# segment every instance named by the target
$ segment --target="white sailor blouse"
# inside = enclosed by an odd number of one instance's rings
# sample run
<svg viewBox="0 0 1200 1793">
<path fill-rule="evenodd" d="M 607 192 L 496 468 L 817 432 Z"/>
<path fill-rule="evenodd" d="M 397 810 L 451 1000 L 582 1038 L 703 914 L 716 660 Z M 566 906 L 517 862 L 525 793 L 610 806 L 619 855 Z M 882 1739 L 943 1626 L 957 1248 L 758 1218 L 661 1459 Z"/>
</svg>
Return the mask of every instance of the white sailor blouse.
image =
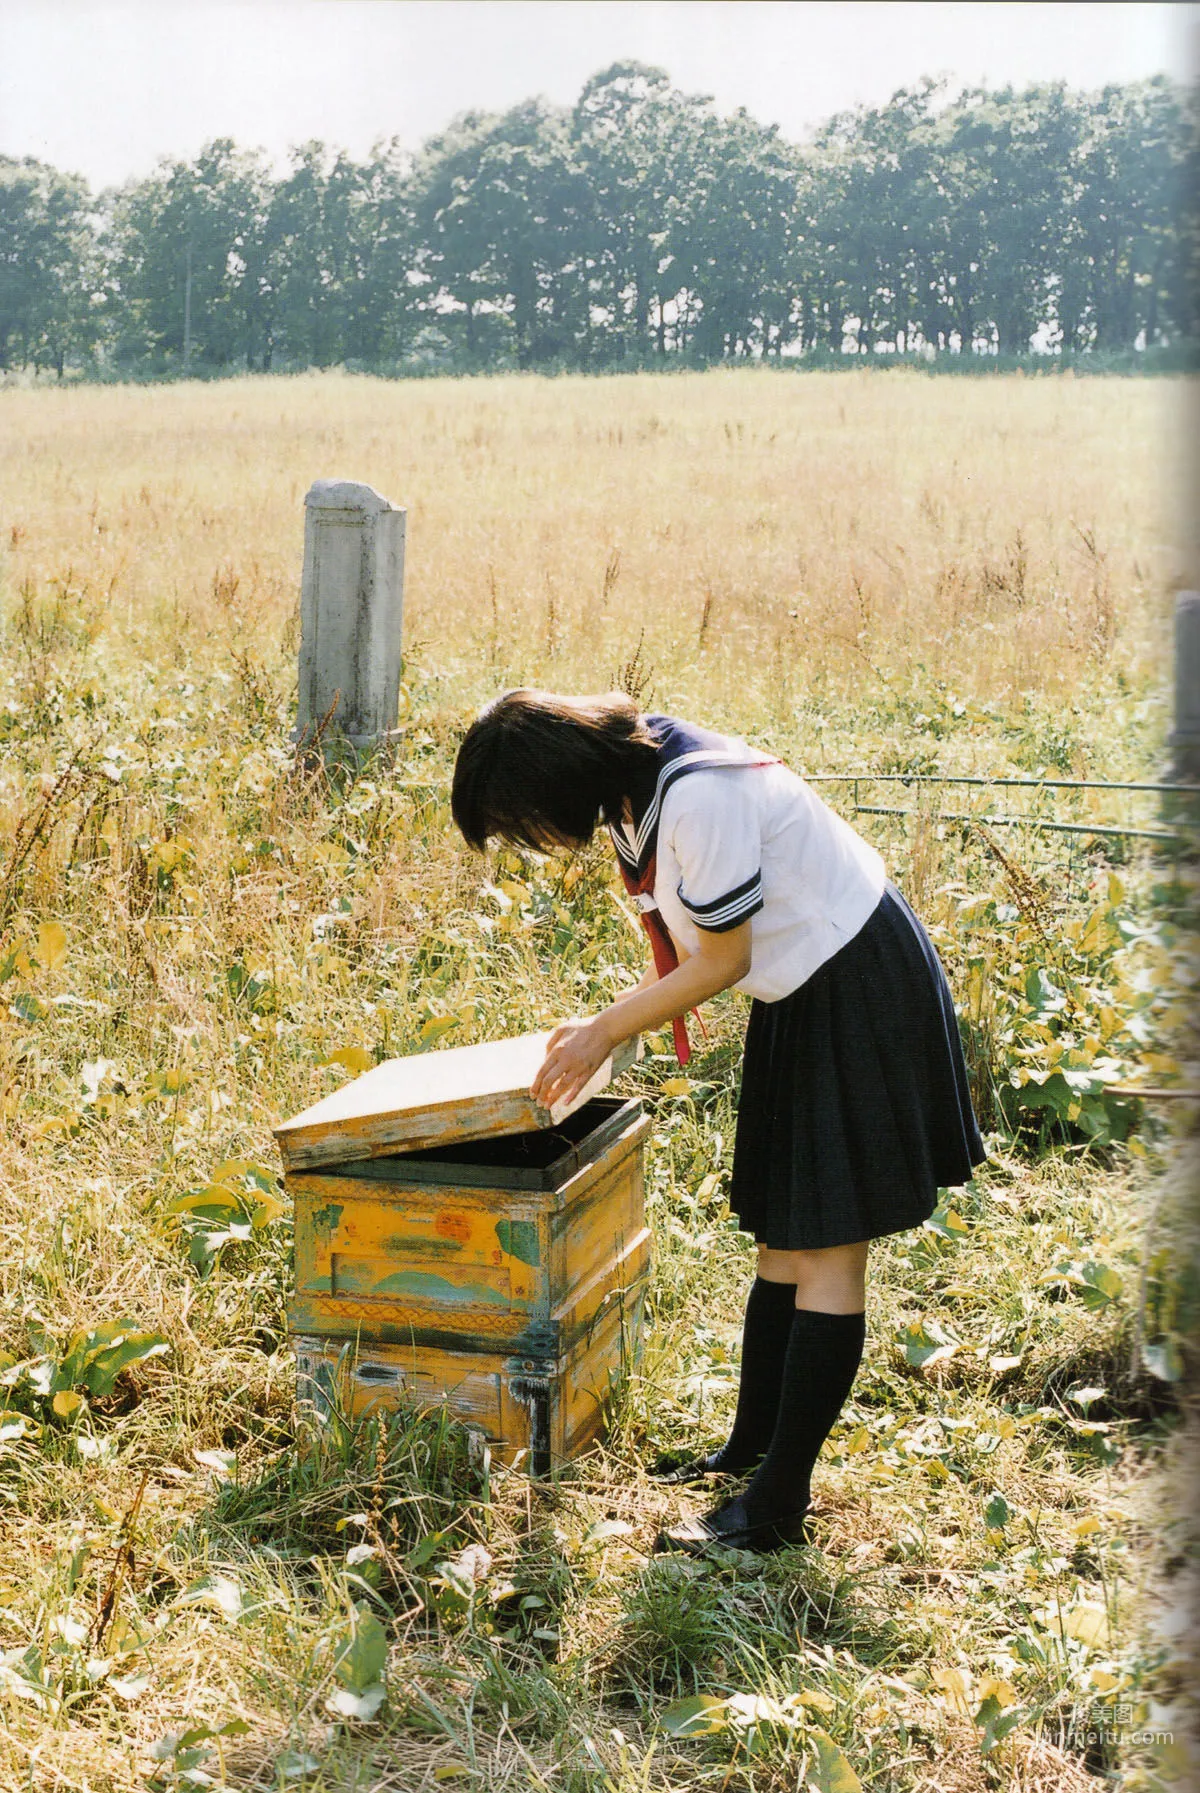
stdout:
<svg viewBox="0 0 1200 1793">
<path fill-rule="evenodd" d="M 736 987 L 761 1001 L 773 1002 L 793 992 L 863 927 L 882 896 L 887 877 L 881 857 L 791 769 L 737 741 L 658 714 L 645 719 L 659 746 L 659 769 L 653 787 L 632 796 L 633 824 L 610 824 L 610 833 L 628 885 L 642 888 L 639 906 L 654 905 L 679 949 L 696 952 L 701 931 L 725 931 L 748 919 L 751 924 L 751 967 Z"/>
</svg>

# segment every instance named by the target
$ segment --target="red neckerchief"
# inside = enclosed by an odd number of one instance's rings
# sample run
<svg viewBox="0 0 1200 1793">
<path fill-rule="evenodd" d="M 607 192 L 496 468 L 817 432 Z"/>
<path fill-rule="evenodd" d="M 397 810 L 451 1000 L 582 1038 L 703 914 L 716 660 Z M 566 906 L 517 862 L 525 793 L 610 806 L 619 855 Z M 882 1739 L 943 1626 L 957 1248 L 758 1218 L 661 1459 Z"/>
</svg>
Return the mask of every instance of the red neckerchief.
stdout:
<svg viewBox="0 0 1200 1793">
<path fill-rule="evenodd" d="M 674 942 L 657 906 L 644 908 L 639 905 L 640 919 L 648 935 L 657 975 L 660 980 L 680 964 Z M 648 895 L 652 897 L 656 871 L 656 858 L 652 857 L 646 870 L 640 878 L 634 878 L 621 860 L 617 861 L 628 894 L 635 899 Z M 677 1059 L 681 1067 L 686 1065 L 692 1053 L 684 1016 L 672 1019 L 672 1032 Z M 702 1032 L 707 1032 L 697 1009 L 692 1009 Z"/>
</svg>

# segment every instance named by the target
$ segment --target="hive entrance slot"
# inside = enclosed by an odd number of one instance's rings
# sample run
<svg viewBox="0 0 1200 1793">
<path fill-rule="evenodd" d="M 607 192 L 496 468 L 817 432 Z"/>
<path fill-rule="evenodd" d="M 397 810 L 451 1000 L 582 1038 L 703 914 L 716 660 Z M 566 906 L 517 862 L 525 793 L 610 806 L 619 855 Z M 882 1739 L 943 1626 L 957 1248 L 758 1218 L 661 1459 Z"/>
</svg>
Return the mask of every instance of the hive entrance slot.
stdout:
<svg viewBox="0 0 1200 1793">
<path fill-rule="evenodd" d="M 359 1381 L 367 1384 L 403 1387 L 405 1382 L 404 1371 L 396 1366 L 389 1366 L 368 1362 L 358 1363 L 355 1373 Z"/>
</svg>

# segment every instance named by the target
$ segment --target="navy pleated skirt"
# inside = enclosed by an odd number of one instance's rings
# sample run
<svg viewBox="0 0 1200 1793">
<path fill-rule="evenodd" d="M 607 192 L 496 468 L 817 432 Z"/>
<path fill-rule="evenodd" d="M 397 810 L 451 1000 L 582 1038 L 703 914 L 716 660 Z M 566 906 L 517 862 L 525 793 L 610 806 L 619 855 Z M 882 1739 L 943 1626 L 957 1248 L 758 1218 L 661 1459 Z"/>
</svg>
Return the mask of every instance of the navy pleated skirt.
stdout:
<svg viewBox="0 0 1200 1793">
<path fill-rule="evenodd" d="M 753 1002 L 747 1030 L 730 1197 L 739 1225 L 767 1247 L 784 1250 L 820 1249 L 866 1240 L 917 1226 L 934 1211 L 938 1188 L 962 1185 L 985 1155 L 969 1094 L 966 1069 L 951 992 L 933 944 L 899 891 L 889 883 L 870 919 L 856 935 L 792 994 L 776 1002 Z"/>
</svg>

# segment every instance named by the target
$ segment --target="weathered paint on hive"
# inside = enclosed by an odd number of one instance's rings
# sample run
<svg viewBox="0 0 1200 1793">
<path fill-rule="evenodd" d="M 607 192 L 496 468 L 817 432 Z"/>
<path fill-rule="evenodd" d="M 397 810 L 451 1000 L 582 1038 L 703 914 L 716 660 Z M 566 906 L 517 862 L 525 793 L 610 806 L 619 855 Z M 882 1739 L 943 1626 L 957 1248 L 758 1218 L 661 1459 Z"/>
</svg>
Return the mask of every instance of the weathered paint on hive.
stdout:
<svg viewBox="0 0 1200 1793">
<path fill-rule="evenodd" d="M 410 1295 L 419 1301 L 456 1306 L 479 1304 L 511 1304 L 511 1294 L 506 1273 L 500 1286 L 481 1281 L 453 1282 L 432 1272 L 412 1270 L 390 1274 L 374 1285 L 371 1292 L 376 1296 L 395 1295 Z"/>
<path fill-rule="evenodd" d="M 505 1254 L 510 1254 L 529 1266 L 536 1267 L 540 1265 L 541 1257 L 538 1225 L 532 1221 L 502 1219 L 495 1222 L 495 1231 L 500 1248 Z"/>
<path fill-rule="evenodd" d="M 512 1191 L 304 1171 L 287 1175 L 296 1210 L 296 1294 L 290 1318 L 300 1362 L 314 1365 L 318 1383 L 330 1393 L 331 1362 L 344 1383 L 339 1396 L 352 1412 L 382 1403 L 445 1401 L 458 1416 L 483 1430 L 504 1455 L 526 1450 L 533 1468 L 570 1456 L 599 1431 L 611 1387 L 637 1353 L 649 1260 L 649 1234 L 645 1225 L 641 1149 L 648 1122 L 631 1104 L 629 1121 L 618 1133 L 610 1128 L 595 1158 L 571 1159 L 577 1167 L 557 1189 Z"/>
<path fill-rule="evenodd" d="M 501 1461 L 519 1459 L 536 1475 L 579 1453 L 603 1428 L 608 1403 L 637 1355 L 644 1302 L 643 1281 L 604 1305 L 592 1326 L 567 1353 L 557 1357 L 528 1358 L 503 1352 L 474 1354 L 443 1348 L 414 1349 L 361 1342 L 357 1351 L 318 1336 L 295 1339 L 301 1395 L 321 1407 L 332 1403 L 354 1416 L 398 1406 L 447 1405 L 457 1419 L 485 1434 Z"/>
<path fill-rule="evenodd" d="M 398 1300 L 407 1303 L 511 1309 L 527 1308 L 536 1295 L 539 1252 L 537 1222 L 499 1219 L 478 1205 L 452 1204 L 445 1192 L 423 1212 L 408 1203 L 380 1199 L 379 1185 L 362 1186 L 344 1178 L 340 1204 L 322 1202 L 317 1178 L 311 1190 L 301 1185 L 296 1203 L 297 1300 L 301 1307 L 323 1295 L 333 1302 Z M 301 1314 L 300 1325 L 307 1331 L 315 1316 Z"/>
</svg>

